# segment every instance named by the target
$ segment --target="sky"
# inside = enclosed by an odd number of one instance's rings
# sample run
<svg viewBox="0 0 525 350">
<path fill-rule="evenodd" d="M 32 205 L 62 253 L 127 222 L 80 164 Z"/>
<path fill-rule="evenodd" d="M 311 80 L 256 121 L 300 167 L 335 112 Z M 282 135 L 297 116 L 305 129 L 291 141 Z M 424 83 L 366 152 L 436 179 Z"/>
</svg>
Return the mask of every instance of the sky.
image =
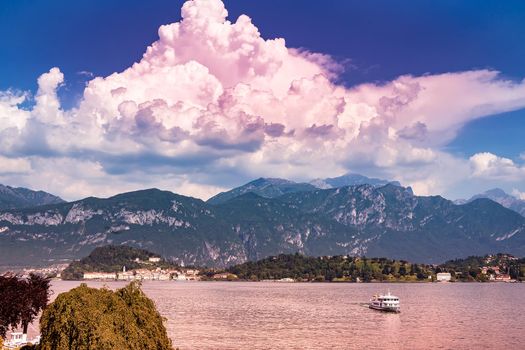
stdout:
<svg viewBox="0 0 525 350">
<path fill-rule="evenodd" d="M 450 199 L 465 198 L 496 186 L 525 199 L 525 8 L 524 1 L 352 1 L 239 0 L 149 1 L 83 0 L 71 1 L 19 0 L 0 3 L 0 183 L 45 190 L 71 200 L 93 195 L 103 197 L 125 191 L 155 187 L 203 199 L 258 177 L 280 177 L 301 181 L 353 172 L 400 181 L 420 195 L 442 195 Z"/>
</svg>

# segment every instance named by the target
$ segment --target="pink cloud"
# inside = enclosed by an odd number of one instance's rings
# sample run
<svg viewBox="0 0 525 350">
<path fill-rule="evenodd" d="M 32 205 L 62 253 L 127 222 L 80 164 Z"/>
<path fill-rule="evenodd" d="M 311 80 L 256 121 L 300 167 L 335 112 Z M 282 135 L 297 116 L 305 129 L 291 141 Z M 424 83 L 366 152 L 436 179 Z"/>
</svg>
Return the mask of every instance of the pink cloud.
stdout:
<svg viewBox="0 0 525 350">
<path fill-rule="evenodd" d="M 363 168 L 395 178 L 425 194 L 438 192 L 480 170 L 470 163 L 480 164 L 481 158 L 461 159 L 442 150 L 466 123 L 485 116 L 525 107 L 525 82 L 506 81 L 495 71 L 481 70 L 416 77 L 403 76 L 384 84 L 364 84 L 350 89 L 336 83 L 343 66 L 327 55 L 287 47 L 284 38 L 265 39 L 248 16 L 242 15 L 234 21 L 227 20 L 228 13 L 221 0 L 191 0 L 185 2 L 181 10 L 182 21 L 159 27 L 159 39 L 147 48 L 141 60 L 122 72 L 89 80 L 79 107 L 66 111 L 61 108 L 56 92 L 65 79 L 59 69 L 54 68 L 40 77 L 35 107 L 29 112 L 18 107 L 24 97 L 0 92 L 0 146 L 5 157 L 12 157 L 30 142 L 35 129 L 51 154 L 62 157 L 85 157 L 86 162 L 96 159 L 101 169 L 129 165 L 113 162 L 120 157 L 159 166 L 149 158 L 173 160 L 173 171 L 188 171 L 177 167 L 183 160 L 194 159 L 200 162 L 196 167 L 200 174 L 238 172 L 260 176 L 266 175 L 298 178 L 331 176 L 349 169 Z M 188 179 L 179 181 L 188 185 Z"/>
</svg>

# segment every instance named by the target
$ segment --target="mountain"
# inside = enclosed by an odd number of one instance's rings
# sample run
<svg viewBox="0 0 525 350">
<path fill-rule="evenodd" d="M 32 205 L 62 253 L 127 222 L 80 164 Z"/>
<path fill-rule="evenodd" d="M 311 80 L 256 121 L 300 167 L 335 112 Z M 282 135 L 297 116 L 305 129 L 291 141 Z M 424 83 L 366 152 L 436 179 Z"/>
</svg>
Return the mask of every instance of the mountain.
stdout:
<svg viewBox="0 0 525 350">
<path fill-rule="evenodd" d="M 0 265 L 24 265 L 57 263 L 86 256 L 96 247 L 110 244 L 117 245 L 128 245 L 148 250 L 180 263 L 195 263 L 220 266 L 246 260 L 242 244 L 228 223 L 216 216 L 211 206 L 200 200 L 154 189 L 121 194 L 107 199 L 89 198 L 79 201 L 28 209 L 11 210 L 0 212 Z"/>
<path fill-rule="evenodd" d="M 349 173 L 338 177 L 322 179 L 315 179 L 309 183 L 313 185 L 318 188 L 323 189 L 335 188 L 349 186 L 353 186 L 367 184 L 379 187 L 389 184 L 392 184 L 397 186 L 401 186 L 399 182 L 395 181 L 391 181 L 374 178 L 369 178 L 365 176 L 358 174 Z"/>
<path fill-rule="evenodd" d="M 35 191 L 24 188 L 15 188 L 8 186 L 0 185 L 0 210 L 34 207 L 42 205 L 62 203 L 65 201 L 58 197 L 43 191 Z"/>
<path fill-rule="evenodd" d="M 233 189 L 229 191 L 220 193 L 206 201 L 211 204 L 219 204 L 244 194 L 249 193 L 254 193 L 262 197 L 269 198 L 275 198 L 287 193 L 306 191 L 312 191 L 316 189 L 316 187 L 310 184 L 304 183 L 298 183 L 284 179 L 272 178 L 259 178 L 244 185 Z"/>
<path fill-rule="evenodd" d="M 390 181 L 373 178 L 369 178 L 361 175 L 349 173 L 339 177 L 323 179 L 316 179 L 308 183 L 297 183 L 289 180 L 276 178 L 260 178 L 226 192 L 222 192 L 211 198 L 207 202 L 211 204 L 220 204 L 247 193 L 254 193 L 262 197 L 269 198 L 276 198 L 285 194 L 292 193 L 314 191 L 318 189 L 325 189 L 368 184 L 379 187 L 389 184 L 400 186 L 399 182 L 395 181 Z"/>
<path fill-rule="evenodd" d="M 121 194 L 107 199 L 89 198 L 75 202 L 50 205 L 34 208 L 0 211 L 0 265 L 24 265 L 45 264 L 84 257 L 96 247 L 107 245 L 128 245 L 154 252 L 175 263 L 224 267 L 283 253 L 300 253 L 317 256 L 360 255 L 395 258 L 424 263 L 437 263 L 458 257 L 503 252 L 525 256 L 525 218 L 489 199 L 478 199 L 464 205 L 457 205 L 439 196 L 429 197 L 414 196 L 411 190 L 390 184 L 379 188 L 367 184 L 324 190 L 290 192 L 275 198 L 267 198 L 248 192 L 221 203 L 213 205 L 200 200 L 154 189 Z"/>
<path fill-rule="evenodd" d="M 356 186 L 310 192 L 292 194 L 281 197 L 280 200 L 293 205 L 302 212 L 320 214 L 346 226 L 355 228 L 358 232 L 353 241 L 344 243 L 352 254 L 405 259 L 417 262 L 435 263 L 462 256 L 475 255 L 482 255 L 493 252 L 510 250 L 521 256 L 525 251 L 525 219 L 518 214 L 489 199 L 479 199 L 464 205 L 457 205 L 439 196 L 425 197 L 414 196 L 409 189 L 390 184 L 379 188 L 369 185 Z"/>
<path fill-rule="evenodd" d="M 521 200 L 513 196 L 508 194 L 501 189 L 497 188 L 496 189 L 492 189 L 480 194 L 473 196 L 470 200 L 466 201 L 468 203 L 480 198 L 487 198 L 492 200 L 500 204 L 505 207 L 515 211 L 525 217 L 525 200 Z"/>
</svg>

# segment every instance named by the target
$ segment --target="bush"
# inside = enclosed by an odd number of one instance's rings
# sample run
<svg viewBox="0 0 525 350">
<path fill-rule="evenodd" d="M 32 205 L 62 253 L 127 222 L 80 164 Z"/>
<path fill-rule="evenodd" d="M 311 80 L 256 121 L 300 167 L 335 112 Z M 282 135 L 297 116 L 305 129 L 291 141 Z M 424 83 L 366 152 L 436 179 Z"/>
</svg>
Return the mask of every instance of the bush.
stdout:
<svg viewBox="0 0 525 350">
<path fill-rule="evenodd" d="M 68 292 L 59 295 L 56 300 L 44 311 L 41 320 L 41 341 L 40 350 L 109 350 L 118 349 L 141 350 L 145 349 L 158 350 L 171 350 L 172 346 L 161 317 L 152 301 L 144 295 L 138 284 L 133 283 L 115 292 L 107 289 L 90 288 L 84 284 Z"/>
</svg>

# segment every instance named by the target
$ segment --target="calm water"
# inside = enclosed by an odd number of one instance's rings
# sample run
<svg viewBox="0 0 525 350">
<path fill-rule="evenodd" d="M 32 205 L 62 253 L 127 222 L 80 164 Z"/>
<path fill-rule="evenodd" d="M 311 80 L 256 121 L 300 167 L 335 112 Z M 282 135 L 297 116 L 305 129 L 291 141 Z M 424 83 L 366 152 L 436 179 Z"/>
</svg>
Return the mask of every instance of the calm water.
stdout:
<svg viewBox="0 0 525 350">
<path fill-rule="evenodd" d="M 150 282 L 143 285 L 145 293 L 154 300 L 163 316 L 167 318 L 167 328 L 175 346 L 182 350 L 189 349 L 519 349 L 525 348 L 525 309 L 523 301 L 525 294 L 525 284 L 451 284 L 314 284 L 211 282 Z M 389 290 L 401 298 L 402 312 L 398 314 L 388 314 L 368 309 L 365 305 L 372 294 Z M 54 282 L 53 288 L 56 294 L 77 286 L 80 282 Z M 119 283 L 108 283 L 109 287 L 116 288 L 124 285 Z M 103 283 L 89 283 L 89 285 L 99 287 Z"/>
</svg>

